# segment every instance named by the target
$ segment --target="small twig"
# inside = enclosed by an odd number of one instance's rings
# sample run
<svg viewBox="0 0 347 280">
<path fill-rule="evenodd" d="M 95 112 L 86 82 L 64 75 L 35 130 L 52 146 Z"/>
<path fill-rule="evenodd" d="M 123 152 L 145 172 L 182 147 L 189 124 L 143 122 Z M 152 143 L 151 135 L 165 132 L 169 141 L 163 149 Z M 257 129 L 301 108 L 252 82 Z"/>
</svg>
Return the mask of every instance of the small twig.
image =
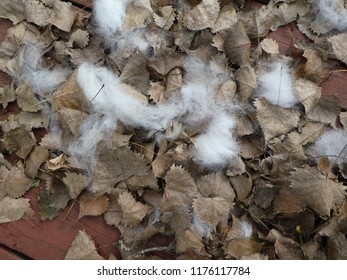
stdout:
<svg viewBox="0 0 347 280">
<path fill-rule="evenodd" d="M 74 198 L 73 202 L 65 215 L 62 222 L 61 223 L 59 228 L 61 229 L 63 226 L 67 218 L 71 211 L 77 200 L 75 199 Z"/>
<path fill-rule="evenodd" d="M 278 96 L 277 105 L 279 105 L 280 99 L 281 90 L 282 78 L 282 74 L 283 66 L 281 66 L 280 75 L 279 88 L 278 92 Z"/>
<path fill-rule="evenodd" d="M 126 259 L 132 259 L 137 256 L 142 255 L 153 252 L 165 251 L 169 251 L 170 250 L 170 246 L 166 246 L 162 247 L 155 247 L 144 249 L 128 256 L 127 257 Z"/>
<path fill-rule="evenodd" d="M 102 86 L 96 94 L 90 101 L 91 104 L 93 101 L 98 95 L 104 87 L 106 85 L 103 84 Z"/>
</svg>

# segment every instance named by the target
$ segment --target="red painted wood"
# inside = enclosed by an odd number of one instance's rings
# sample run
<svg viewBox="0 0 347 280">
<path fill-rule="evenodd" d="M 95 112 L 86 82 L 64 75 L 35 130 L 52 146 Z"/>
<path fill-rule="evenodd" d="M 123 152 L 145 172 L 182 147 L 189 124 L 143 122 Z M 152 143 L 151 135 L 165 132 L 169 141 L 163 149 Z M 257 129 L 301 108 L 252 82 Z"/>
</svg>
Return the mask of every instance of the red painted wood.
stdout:
<svg viewBox="0 0 347 280">
<path fill-rule="evenodd" d="M 0 245 L 0 260 L 22 260 L 23 258 L 17 254 L 13 252 L 7 248 L 3 246 Z"/>
</svg>

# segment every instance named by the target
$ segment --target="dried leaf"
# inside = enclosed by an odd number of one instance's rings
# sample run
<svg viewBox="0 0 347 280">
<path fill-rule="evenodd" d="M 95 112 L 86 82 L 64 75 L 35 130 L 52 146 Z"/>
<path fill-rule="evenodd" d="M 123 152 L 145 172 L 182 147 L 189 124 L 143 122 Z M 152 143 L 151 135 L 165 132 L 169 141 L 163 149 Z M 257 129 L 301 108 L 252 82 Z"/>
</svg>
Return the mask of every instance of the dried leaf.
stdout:
<svg viewBox="0 0 347 280">
<path fill-rule="evenodd" d="M 332 46 L 335 57 L 347 65 L 347 50 L 346 52 L 347 46 L 347 33 L 340 33 L 340 34 L 332 36 L 327 39 L 328 41 L 331 45 Z"/>
<path fill-rule="evenodd" d="M 14 101 L 16 99 L 15 92 L 12 86 L 4 86 L 0 87 L 0 103 L 4 109 L 6 109 L 9 103 Z"/>
<path fill-rule="evenodd" d="M 84 48 L 88 45 L 89 41 L 89 34 L 87 31 L 79 29 L 77 29 L 77 30 L 71 33 L 69 40 L 67 43 L 67 46 L 71 48 L 72 48 L 74 44 L 78 47 L 80 48 Z"/>
<path fill-rule="evenodd" d="M 197 215 L 199 217 L 211 225 L 215 230 L 219 223 L 227 219 L 231 205 L 226 199 L 219 197 L 199 197 L 193 200 L 193 207 L 194 211 Z"/>
<path fill-rule="evenodd" d="M 12 130 L 11 130 L 4 135 L 4 143 L 6 148 L 10 153 L 14 153 L 18 156 L 24 159 L 28 156 L 36 142 L 33 137 L 32 133 L 28 132 L 23 126 L 21 126 Z"/>
<path fill-rule="evenodd" d="M 65 107 L 58 109 L 57 114 L 63 131 L 63 135 L 66 129 L 67 128 L 70 133 L 75 137 L 79 136 L 81 126 L 87 118 L 88 116 L 87 114 L 81 111 L 66 107 Z"/>
<path fill-rule="evenodd" d="M 330 211 L 337 208 L 341 205 L 345 198 L 344 186 L 334 181 L 327 178 L 323 175 L 319 173 L 317 169 L 310 167 L 306 166 L 303 168 L 297 169 L 291 173 L 290 177 L 291 183 L 291 187 L 297 197 L 301 202 L 305 206 L 309 207 L 319 215 L 327 217 L 330 216 Z"/>
<path fill-rule="evenodd" d="M 2 0 L 0 3 L 0 17 L 9 19 L 14 23 L 12 24 L 16 24 L 20 22 L 25 19 L 24 6 L 24 1 L 20 0 Z"/>
<path fill-rule="evenodd" d="M 183 253 L 189 251 L 193 251 L 197 253 L 201 253 L 204 252 L 204 245 L 202 242 L 202 237 L 198 235 L 194 232 L 190 230 L 186 230 L 183 234 L 177 236 L 176 252 L 179 253 Z M 207 254 L 206 251 L 205 254 Z"/>
<path fill-rule="evenodd" d="M 250 223 L 245 215 L 239 218 L 235 217 L 237 216 L 232 215 L 232 224 L 231 228 L 227 231 L 226 235 L 225 240 L 226 241 L 234 239 L 240 239 L 251 238 L 252 236 L 253 231 L 252 224 Z"/>
<path fill-rule="evenodd" d="M 263 98 L 258 98 L 254 103 L 256 107 L 257 111 L 257 117 L 259 121 L 261 127 L 264 133 L 265 139 L 267 142 L 274 137 L 287 133 L 298 125 L 300 114 L 296 109 L 290 108 L 283 108 L 279 106 L 271 104 L 270 102 Z"/>
<path fill-rule="evenodd" d="M 309 114 L 312 110 L 318 104 L 321 97 L 321 87 L 318 86 L 314 83 L 308 80 L 302 79 L 297 79 L 295 82 L 295 89 L 296 95 L 297 95 L 300 102 L 304 105 L 306 113 Z"/>
<path fill-rule="evenodd" d="M 287 237 L 286 237 L 278 231 L 274 229 L 272 229 L 269 234 L 271 234 L 275 236 L 275 251 L 279 258 L 279 259 L 284 260 L 298 260 L 303 259 L 303 254 L 298 243 L 291 239 Z"/>
<path fill-rule="evenodd" d="M 27 177 L 22 170 L 15 166 L 12 166 L 10 170 L 8 170 L 4 165 L 0 167 L 0 187 L 5 190 L 8 195 L 13 198 L 18 198 L 22 196 L 31 188 L 33 181 L 33 180 Z"/>
<path fill-rule="evenodd" d="M 277 42 L 271 38 L 264 38 L 260 44 L 261 47 L 266 53 L 271 54 L 279 54 L 279 46 Z"/>
<path fill-rule="evenodd" d="M 334 96 L 329 96 L 323 95 L 320 100 L 318 104 L 306 115 L 309 120 L 316 121 L 324 123 L 329 124 L 333 127 L 336 127 L 336 119 L 339 113 L 340 109 L 340 101 Z"/>
<path fill-rule="evenodd" d="M 38 202 L 40 209 L 40 214 L 41 220 L 51 220 L 55 218 L 61 211 L 61 209 L 59 209 L 53 206 L 54 200 L 54 199 L 51 193 L 46 189 L 45 189 L 41 191 Z"/>
<path fill-rule="evenodd" d="M 6 223 L 22 219 L 30 216 L 34 214 L 33 210 L 30 207 L 29 199 L 22 198 L 16 199 L 11 198 L 7 196 L 6 196 L 1 200 L 0 201 L 0 224 L 2 223 Z"/>
<path fill-rule="evenodd" d="M 151 14 L 149 10 L 142 7 L 137 6 L 134 4 L 130 4 L 127 8 L 126 15 L 125 19 L 123 23 L 123 27 L 125 31 L 130 31 L 145 27 L 146 27 L 146 20 L 151 17 Z"/>
<path fill-rule="evenodd" d="M 142 202 L 137 202 L 129 192 L 124 192 L 119 195 L 118 202 L 119 204 L 123 214 L 122 219 L 122 223 L 127 227 L 133 227 L 139 225 L 140 223 L 152 208 L 150 205 L 146 205 L 141 203 Z"/>
<path fill-rule="evenodd" d="M 94 194 L 87 192 L 85 192 L 80 195 L 78 202 L 79 200 L 79 214 L 77 219 L 79 219 L 85 216 L 97 216 L 102 214 L 105 213 L 108 208 L 109 204 L 109 199 L 105 196 L 97 196 Z"/>
<path fill-rule="evenodd" d="M 259 253 L 263 245 L 255 241 L 248 239 L 236 239 L 229 241 L 226 245 L 224 250 L 226 254 L 227 254 L 237 259 L 258 253 Z"/>
<path fill-rule="evenodd" d="M 304 68 L 305 74 L 305 78 L 310 80 L 314 82 L 315 83 L 320 84 L 323 79 L 326 75 L 326 71 L 323 64 L 322 60 L 320 57 L 318 52 L 314 50 L 305 50 L 303 57 L 305 57 L 307 61 L 305 64 Z"/>
<path fill-rule="evenodd" d="M 49 153 L 47 149 L 43 148 L 40 146 L 35 146 L 35 147 L 29 156 L 25 163 L 25 173 L 28 177 L 33 178 L 35 178 L 42 163 L 44 163 L 48 158 L 49 157 Z"/>
<path fill-rule="evenodd" d="M 30 85 L 25 83 L 19 86 L 16 90 L 17 102 L 20 108 L 21 107 L 24 111 L 29 112 L 36 112 L 42 109 L 43 109 L 42 103 L 39 100 L 35 95 L 32 90 Z"/>
<path fill-rule="evenodd" d="M 219 31 L 227 29 L 231 27 L 235 24 L 236 24 L 238 19 L 235 7 L 233 3 L 232 3 L 225 5 L 221 10 L 217 19 L 212 29 L 212 32 L 215 33 L 219 32 Z"/>
<path fill-rule="evenodd" d="M 235 64 L 239 66 L 243 66 L 249 64 L 250 60 L 250 50 L 251 42 L 248 37 L 243 24 L 239 22 L 229 29 L 224 42 L 224 47 L 228 57 L 230 63 Z"/>
<path fill-rule="evenodd" d="M 82 191 L 83 190 L 88 186 L 90 179 L 86 176 L 82 174 L 73 173 L 67 172 L 62 180 L 68 189 L 69 191 L 70 196 L 72 199 L 76 199 Z"/>
<path fill-rule="evenodd" d="M 84 231 L 86 230 L 79 230 L 79 231 L 75 239 L 72 243 L 65 257 L 66 260 L 103 260 L 103 259 L 97 252 L 94 242 L 93 242 L 91 237 Z"/>
<path fill-rule="evenodd" d="M 206 28 L 213 28 L 215 23 L 218 18 L 219 13 L 220 9 L 218 0 L 202 0 L 201 3 L 196 6 L 188 12 L 184 14 L 183 21 L 184 26 L 188 29 L 193 30 L 202 30 Z"/>
<path fill-rule="evenodd" d="M 219 171 L 218 173 L 214 173 L 201 177 L 196 183 L 199 191 L 203 196 L 213 198 L 220 197 L 218 198 L 223 198 L 230 203 L 230 207 L 232 204 L 235 198 L 235 193 L 227 177 L 221 173 Z"/>
<path fill-rule="evenodd" d="M 247 102 L 251 96 L 252 96 L 255 91 L 257 87 L 257 77 L 254 70 L 251 66 L 247 65 L 238 69 L 235 73 L 235 78 L 237 85 L 238 89 L 237 92 L 237 96 L 241 103 L 242 102 Z"/>
<path fill-rule="evenodd" d="M 230 181 L 232 185 L 235 190 L 237 197 L 238 200 L 240 201 L 244 201 L 249 195 L 252 189 L 253 183 L 252 177 L 247 173 L 241 175 L 229 178 Z"/>
<path fill-rule="evenodd" d="M 176 18 L 175 11 L 172 7 L 173 6 L 164 6 L 158 10 L 158 13 L 153 14 L 155 23 L 160 27 L 166 29 L 164 30 L 169 30 L 173 24 Z M 160 14 L 160 16 L 158 15 L 158 14 Z"/>
<path fill-rule="evenodd" d="M 67 168 L 71 166 L 68 163 L 66 155 L 62 153 L 58 156 L 47 161 L 47 168 L 53 171 L 63 168 Z"/>
<path fill-rule="evenodd" d="M 294 194 L 293 190 L 287 187 L 280 187 L 274 199 L 273 200 L 273 212 L 274 214 L 283 213 L 287 214 L 294 213 L 298 213 L 303 211 L 304 210 L 302 206 L 302 204 L 299 198 Z"/>
<path fill-rule="evenodd" d="M 118 193 L 116 194 L 112 194 L 109 198 L 109 205 L 107 210 L 104 215 L 104 218 L 106 222 L 108 225 L 112 225 L 118 227 L 120 224 L 122 220 L 122 211 L 119 203 L 118 202 Z"/>
<path fill-rule="evenodd" d="M 182 67 L 183 65 L 182 57 L 177 53 L 170 49 L 164 49 L 158 53 L 149 60 L 148 66 L 151 67 L 159 73 L 164 76 L 168 74 L 173 68 L 178 67 Z"/>
</svg>

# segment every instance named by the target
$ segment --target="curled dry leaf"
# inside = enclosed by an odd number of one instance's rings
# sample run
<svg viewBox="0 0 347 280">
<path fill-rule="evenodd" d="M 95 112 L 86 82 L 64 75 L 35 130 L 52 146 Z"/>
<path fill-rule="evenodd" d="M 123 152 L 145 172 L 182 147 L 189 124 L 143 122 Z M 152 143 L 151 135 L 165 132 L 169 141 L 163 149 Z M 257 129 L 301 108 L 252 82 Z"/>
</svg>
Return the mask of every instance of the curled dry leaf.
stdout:
<svg viewBox="0 0 347 280">
<path fill-rule="evenodd" d="M 330 179 L 318 172 L 316 168 L 306 166 L 303 168 L 298 168 L 290 174 L 291 187 L 298 199 L 300 200 L 304 207 L 309 207 L 319 215 L 326 217 L 330 216 L 331 210 L 334 210 L 341 205 L 345 198 L 345 190 L 344 186 Z"/>
<path fill-rule="evenodd" d="M 0 2 L 0 18 L 5 18 L 9 19 L 14 23 L 12 24 L 16 24 L 20 22 L 25 19 L 24 6 L 24 1 L 20 0 L 4 0 Z"/>
<path fill-rule="evenodd" d="M 87 31 L 79 29 L 78 29 L 72 33 L 71 33 L 68 43 L 67 41 L 67 46 L 71 48 L 73 45 L 74 43 L 77 47 L 81 48 L 85 48 L 88 45 L 89 41 L 89 34 Z"/>
<path fill-rule="evenodd" d="M 98 253 L 94 243 L 91 237 L 87 234 L 85 230 L 79 230 L 79 231 L 75 239 L 72 243 L 65 257 L 66 260 L 103 260 L 103 259 Z"/>
<path fill-rule="evenodd" d="M 123 216 L 122 214 L 122 223 L 127 227 L 133 227 L 139 225 L 140 223 L 152 208 L 151 206 L 146 204 L 142 204 L 141 202 L 137 202 L 129 192 L 122 192 L 119 196 L 118 198 L 118 202 L 120 206 Z"/>
<path fill-rule="evenodd" d="M 184 14 L 183 21 L 184 26 L 188 29 L 193 30 L 202 30 L 206 28 L 213 28 L 215 23 L 218 18 L 219 13 L 220 9 L 218 0 L 202 0 L 200 4 L 197 5 L 189 11 Z"/>
<path fill-rule="evenodd" d="M 33 210 L 30 207 L 29 199 L 22 198 L 16 199 L 11 198 L 11 197 L 6 196 L 0 200 L 0 224 L 2 223 L 6 223 L 22 219 L 30 216 L 34 214 Z"/>
<path fill-rule="evenodd" d="M 271 38 L 264 38 L 260 44 L 261 47 L 266 53 L 271 54 L 279 54 L 279 46 L 277 42 Z"/>
<path fill-rule="evenodd" d="M 87 192 L 83 192 L 80 196 L 78 202 L 79 200 L 79 214 L 77 219 L 79 219 L 83 217 L 84 216 L 97 216 L 102 214 L 105 213 L 108 208 L 109 204 L 109 199 L 105 196 L 97 196 L 94 194 Z"/>
<path fill-rule="evenodd" d="M 63 168 L 69 168 L 70 166 L 68 163 L 66 154 L 65 156 L 63 153 L 58 156 L 47 161 L 47 168 L 53 171 Z"/>
<path fill-rule="evenodd" d="M 44 163 L 49 157 L 49 152 L 47 149 L 43 148 L 40 146 L 35 146 L 35 147 L 29 156 L 25 163 L 25 174 L 32 179 L 36 177 L 39 169 L 42 163 Z"/>
</svg>

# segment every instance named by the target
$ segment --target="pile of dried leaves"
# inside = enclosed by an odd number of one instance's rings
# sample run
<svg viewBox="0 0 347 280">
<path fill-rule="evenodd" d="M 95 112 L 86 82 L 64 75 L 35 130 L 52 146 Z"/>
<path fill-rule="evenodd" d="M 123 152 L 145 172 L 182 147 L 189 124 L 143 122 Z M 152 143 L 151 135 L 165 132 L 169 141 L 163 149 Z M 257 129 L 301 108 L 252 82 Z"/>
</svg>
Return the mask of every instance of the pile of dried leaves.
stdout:
<svg viewBox="0 0 347 280">
<path fill-rule="evenodd" d="M 43 180 L 46 186 L 40 195 L 41 219 L 54 219 L 71 200 L 77 200 L 80 207 L 79 217 L 103 215 L 106 222 L 121 231 L 120 250 L 124 258 L 138 258 L 148 239 L 158 234 L 175 236 L 175 240 L 169 249 L 182 259 L 347 259 L 347 206 L 346 202 L 347 158 L 340 155 L 339 161 L 331 161 L 326 157 L 314 157 L 308 151 L 325 130 L 338 125 L 347 131 L 347 114 L 341 111 L 336 100 L 321 95 L 321 84 L 328 75 L 330 62 L 335 59 L 347 64 L 347 33 L 337 33 L 319 17 L 309 1 L 273 0 L 259 8 L 243 9 L 245 0 L 134 0 L 127 8 L 124 24 L 126 30 L 141 30 L 153 47 L 144 53 L 129 46 L 120 53 L 103 45 L 103 39 L 95 32 L 91 14 L 74 11 L 70 3 L 50 0 L 6 1 L 0 2 L 0 15 L 14 22 L 0 48 L 0 69 L 15 77 L 13 85 L 0 87 L 1 104 L 4 109 L 13 101 L 22 109 L 19 114 L 10 116 L 1 122 L 0 163 L 0 224 L 24 218 L 33 213 L 28 199 L 21 197 L 30 189 Z M 86 99 L 76 80 L 76 69 L 69 77 L 53 94 L 42 98 L 21 76 L 25 44 L 40 41 L 46 46 L 43 63 L 45 69 L 64 68 L 75 69 L 84 61 L 108 66 L 150 104 L 164 103 L 181 88 L 185 77 L 182 61 L 189 55 L 215 61 L 217 68 L 230 70 L 230 79 L 222 85 L 215 97 L 220 102 L 237 102 L 241 109 L 236 118 L 236 134 L 241 153 L 226 168 L 216 171 L 209 170 L 193 160 L 194 139 L 199 131 L 187 131 L 183 128 L 173 140 L 163 139 L 159 145 L 148 132 L 119 123 L 116 131 L 107 139 L 101 139 L 96 145 L 96 161 L 93 173 L 77 168 L 72 157 L 60 148 L 79 135 L 81 126 L 89 114 L 92 106 Z M 283 108 L 262 98 L 253 98 L 257 87 L 257 68 L 280 57 L 276 41 L 266 37 L 270 32 L 295 20 L 299 28 L 310 40 L 303 42 L 294 42 L 290 54 L 294 60 L 295 89 L 301 104 L 290 108 Z M 80 231 L 66 256 L 67 259 L 101 259 L 85 231 Z M 53 121 L 60 128 L 62 143 L 57 145 L 54 132 L 49 131 Z M 48 130 L 44 138 L 37 142 L 33 133 L 38 127 Z M 166 131 L 175 129 L 175 124 Z"/>
</svg>

